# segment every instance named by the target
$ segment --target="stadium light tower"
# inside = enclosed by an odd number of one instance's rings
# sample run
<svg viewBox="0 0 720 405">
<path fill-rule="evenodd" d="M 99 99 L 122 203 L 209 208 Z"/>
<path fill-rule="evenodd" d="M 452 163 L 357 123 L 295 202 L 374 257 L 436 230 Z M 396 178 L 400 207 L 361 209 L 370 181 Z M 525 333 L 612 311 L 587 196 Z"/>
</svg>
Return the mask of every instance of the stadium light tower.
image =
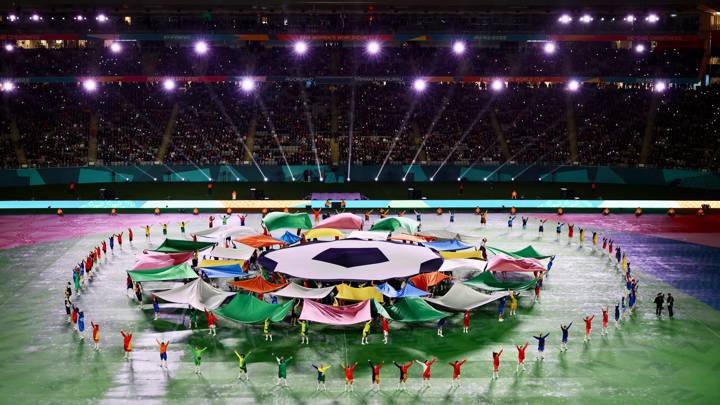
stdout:
<svg viewBox="0 0 720 405">
<path fill-rule="evenodd" d="M 580 82 L 577 80 L 570 80 L 567 85 L 567 90 L 574 92 L 578 91 L 580 87 Z"/>
<path fill-rule="evenodd" d="M 9 43 L 8 43 L 4 45 L 4 47 L 5 51 L 10 52 L 11 52 L 15 49 L 13 45 Z"/>
<path fill-rule="evenodd" d="M 556 52 L 557 48 L 557 46 L 555 42 L 547 42 L 543 45 L 543 49 L 546 54 L 553 54 Z"/>
<path fill-rule="evenodd" d="M 104 23 L 108 21 L 109 19 L 105 14 L 101 13 L 96 16 L 96 21 L 98 21 L 100 23 Z"/>
<path fill-rule="evenodd" d="M 420 93 L 426 90 L 427 86 L 427 84 L 426 80 L 419 78 L 414 80 L 413 84 L 413 88 L 416 92 Z"/>
<path fill-rule="evenodd" d="M 112 42 L 110 46 L 110 48 L 111 52 L 116 54 L 121 52 L 122 50 L 122 45 L 118 42 Z"/>
<path fill-rule="evenodd" d="M 624 21 L 632 24 L 633 23 L 638 19 L 632 14 L 628 14 L 624 19 Z"/>
<path fill-rule="evenodd" d="M 300 55 L 305 55 L 308 50 L 308 44 L 304 41 L 298 41 L 294 43 L 293 48 L 295 54 Z"/>
<path fill-rule="evenodd" d="M 13 22 L 17 21 L 18 19 L 17 15 L 13 14 L 9 14 L 7 18 L 8 21 Z"/>
<path fill-rule="evenodd" d="M 207 53 L 209 49 L 207 42 L 203 41 L 199 41 L 194 44 L 194 49 L 195 53 L 199 55 L 203 55 Z"/>
<path fill-rule="evenodd" d="M 371 55 L 375 55 L 379 54 L 381 47 L 379 42 L 374 40 L 367 43 L 366 48 L 367 53 Z"/>
<path fill-rule="evenodd" d="M 656 93 L 657 92 L 661 93 L 665 91 L 667 87 L 667 84 L 663 81 L 659 81 L 655 83 L 653 89 Z"/>
<path fill-rule="evenodd" d="M 82 82 L 83 89 L 88 92 L 92 92 L 96 91 L 98 87 L 98 82 L 93 79 L 87 79 Z"/>
<path fill-rule="evenodd" d="M 567 14 L 563 14 L 558 18 L 558 22 L 565 25 L 570 24 L 568 23 L 572 22 L 572 18 L 571 16 Z"/>
<path fill-rule="evenodd" d="M 166 91 L 173 91 L 176 87 L 176 82 L 172 79 L 168 78 L 163 81 L 163 89 Z"/>
<path fill-rule="evenodd" d="M 593 21 L 593 17 L 592 16 L 588 14 L 583 14 L 579 19 L 579 21 L 585 24 L 588 24 L 592 22 Z"/>
<path fill-rule="evenodd" d="M 635 52 L 640 54 L 645 52 L 645 48 L 646 49 L 644 44 L 637 44 L 634 49 L 635 49 Z"/>
<path fill-rule="evenodd" d="M 255 82 L 252 78 L 246 77 L 242 79 L 240 84 L 241 90 L 247 93 L 252 92 L 255 88 Z"/>
<path fill-rule="evenodd" d="M 491 82 L 491 89 L 496 92 L 497 92 L 501 91 L 504 87 L 504 84 L 501 80 L 497 79 L 496 79 Z"/>
<path fill-rule="evenodd" d="M 35 13 L 31 15 L 30 20 L 34 22 L 39 22 L 42 18 L 37 14 Z"/>
<path fill-rule="evenodd" d="M 458 40 L 453 43 L 452 48 L 454 54 L 459 55 L 463 55 L 466 50 L 466 46 L 465 42 Z"/>
</svg>

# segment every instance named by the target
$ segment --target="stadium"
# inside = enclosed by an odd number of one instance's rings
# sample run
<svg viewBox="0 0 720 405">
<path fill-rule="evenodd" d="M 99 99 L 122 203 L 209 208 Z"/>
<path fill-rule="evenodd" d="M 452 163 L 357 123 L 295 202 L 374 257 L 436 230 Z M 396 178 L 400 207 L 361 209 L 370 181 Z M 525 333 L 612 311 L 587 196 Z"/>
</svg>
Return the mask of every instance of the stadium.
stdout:
<svg viewBox="0 0 720 405">
<path fill-rule="evenodd" d="M 31 0 L 0 4 L 0 287 L 2 332 L 0 394 L 4 402 L 73 403 L 398 403 L 451 401 L 459 403 L 719 403 L 717 371 L 720 366 L 720 109 L 720 5 L 704 1 L 362 1 L 75 1 Z"/>
</svg>

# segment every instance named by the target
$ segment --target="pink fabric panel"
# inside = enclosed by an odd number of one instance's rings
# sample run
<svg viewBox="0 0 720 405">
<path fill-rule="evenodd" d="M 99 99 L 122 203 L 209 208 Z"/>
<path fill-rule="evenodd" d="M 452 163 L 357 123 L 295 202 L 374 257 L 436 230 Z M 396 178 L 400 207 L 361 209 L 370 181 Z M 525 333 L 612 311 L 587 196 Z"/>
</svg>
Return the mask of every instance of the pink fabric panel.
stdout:
<svg viewBox="0 0 720 405">
<path fill-rule="evenodd" d="M 487 271 L 498 272 L 526 272 L 545 271 L 546 269 L 541 262 L 536 259 L 531 259 L 527 258 L 523 259 L 514 259 L 501 255 L 497 255 L 488 260 Z"/>
<path fill-rule="evenodd" d="M 308 299 L 304 299 L 302 311 L 300 315 L 300 320 L 307 320 L 320 323 L 334 325 L 350 325 L 365 322 L 371 319 L 370 299 L 356 304 L 344 306 L 332 306 L 319 303 Z"/>
</svg>

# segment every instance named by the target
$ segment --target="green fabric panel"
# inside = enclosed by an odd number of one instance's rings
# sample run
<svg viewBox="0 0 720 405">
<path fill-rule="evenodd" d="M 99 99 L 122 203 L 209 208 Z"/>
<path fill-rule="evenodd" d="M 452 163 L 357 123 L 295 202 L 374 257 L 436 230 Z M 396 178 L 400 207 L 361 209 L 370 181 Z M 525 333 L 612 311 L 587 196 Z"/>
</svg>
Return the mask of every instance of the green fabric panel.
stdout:
<svg viewBox="0 0 720 405">
<path fill-rule="evenodd" d="M 477 276 L 462 283 L 475 288 L 476 288 L 488 291 L 500 291 L 509 289 L 519 291 L 530 289 L 535 287 L 537 280 L 533 279 L 529 281 L 498 281 L 491 272 L 482 272 Z"/>
<path fill-rule="evenodd" d="M 195 242 L 188 240 L 166 239 L 158 248 L 153 251 L 168 253 L 172 253 L 189 252 L 197 250 L 200 251 L 211 247 L 216 243 L 212 242 Z"/>
<path fill-rule="evenodd" d="M 85 183 L 107 183 L 112 182 L 113 173 L 107 169 L 103 169 L 81 168 L 78 175 L 78 183 L 82 184 Z"/>
<path fill-rule="evenodd" d="M 284 319 L 295 303 L 294 299 L 282 304 L 271 304 L 261 300 L 252 295 L 244 294 L 237 294 L 229 303 L 214 311 L 217 315 L 243 323 L 254 323 L 263 322 L 268 318 L 273 322 L 279 322 Z"/>
<path fill-rule="evenodd" d="M 531 244 L 526 247 L 516 251 L 507 251 L 497 248 L 489 246 L 486 246 L 487 250 L 493 253 L 498 254 L 503 254 L 512 258 L 524 258 L 543 259 L 548 258 L 553 256 L 551 255 L 544 255 L 537 251 Z"/>
<path fill-rule="evenodd" d="M 401 322 L 432 322 L 449 316 L 449 314 L 435 309 L 425 302 L 422 298 L 416 297 L 407 297 L 397 301 L 395 304 L 385 307 L 373 300 L 373 306 L 376 312 L 389 319 Z"/>
<path fill-rule="evenodd" d="M 294 214 L 279 212 L 271 212 L 264 217 L 262 221 L 266 228 L 270 231 L 289 228 L 290 229 L 312 229 L 312 224 L 309 215 L 306 213 L 298 213 Z"/>
<path fill-rule="evenodd" d="M 134 270 L 128 271 L 128 273 L 134 282 L 157 281 L 165 281 L 189 279 L 195 279 L 199 276 L 196 274 L 188 263 L 183 263 L 178 265 L 158 269 L 146 270 Z"/>
<path fill-rule="evenodd" d="M 415 221 L 408 218 L 402 217 L 392 217 L 383 219 L 377 222 L 371 227 L 370 231 L 388 231 L 393 232 L 400 229 L 410 234 L 416 234 L 418 227 L 418 223 Z"/>
</svg>

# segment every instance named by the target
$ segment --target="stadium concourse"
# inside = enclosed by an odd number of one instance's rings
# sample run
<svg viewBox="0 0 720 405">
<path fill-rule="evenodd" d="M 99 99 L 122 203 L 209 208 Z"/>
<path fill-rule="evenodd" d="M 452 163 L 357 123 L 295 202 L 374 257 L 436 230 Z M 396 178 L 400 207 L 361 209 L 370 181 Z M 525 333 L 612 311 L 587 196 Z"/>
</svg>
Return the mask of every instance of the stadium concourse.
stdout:
<svg viewBox="0 0 720 405">
<path fill-rule="evenodd" d="M 339 242 L 329 227 L 314 232 L 321 242 L 298 242 L 293 227 L 307 228 L 312 217 L 276 214 L 264 219 L 271 236 L 299 244 L 259 256 L 268 280 L 248 279 L 243 273 L 256 267 L 235 268 L 228 262 L 203 263 L 203 256 L 247 257 L 255 246 L 279 243 L 262 235 L 261 215 L 233 216 L 222 226 L 223 215 L 215 214 L 214 229 L 209 229 L 209 215 L 91 214 L 57 216 L 7 215 L 0 218 L 5 233 L 0 252 L 0 291 L 3 298 L 0 392 L 6 402 L 264 402 L 366 403 L 434 401 L 548 403 L 610 403 L 621 397 L 636 403 L 716 403 L 720 397 L 715 381 L 720 327 L 717 260 L 719 238 L 716 217 L 610 214 L 529 215 L 526 230 L 521 223 L 527 216 L 519 212 L 510 229 L 507 214 L 488 214 L 486 226 L 481 224 L 481 216 L 467 213 L 437 215 L 424 213 L 419 231 L 410 214 L 402 218 L 371 216 L 362 231 L 343 230 Z M 81 336 L 67 320 L 62 294 L 75 266 L 104 241 L 106 247 L 77 296 L 73 286 L 71 301 L 83 311 L 85 328 Z M 221 290 L 228 291 L 227 277 L 238 276 L 240 293 L 232 298 L 199 280 L 186 284 L 156 280 L 197 277 L 190 267 L 192 252 L 182 253 L 204 241 L 224 241 L 228 235 L 236 249 L 221 246 L 201 251 L 198 264 Z M 394 281 L 377 289 L 358 288 L 357 282 L 341 287 L 325 273 L 345 269 L 354 280 L 442 273 L 452 277 L 433 287 L 437 277 L 424 276 L 401 288 Z M 422 365 L 411 366 L 406 388 L 398 392 L 398 369 L 391 364 L 435 359 L 429 387 L 424 387 Z M 614 309 L 627 294 L 625 272 L 637 280 L 635 309 L 622 312 L 619 329 L 613 323 Z M 211 334 L 204 314 L 197 316 L 197 327 L 188 327 L 192 309 L 178 302 L 218 309 L 216 335 Z M 301 344 L 301 326 L 293 324 L 292 296 L 319 298 L 304 305 L 299 319 L 312 319 L 306 330 L 307 344 Z M 656 316 L 653 302 L 658 292 L 675 296 L 675 317 Z M 276 385 L 278 356 L 287 357 L 287 388 Z M 356 363 L 354 391 L 347 393 L 342 365 Z M 382 363 L 379 392 L 372 391 L 369 362 Z M 141 284 L 145 304 L 139 309 L 135 293 L 126 288 L 129 269 L 131 278 Z M 512 282 L 519 299 L 515 316 L 503 288 Z M 450 388 L 454 369 L 447 362 L 463 361 L 459 387 Z M 395 242 L 366 241 L 378 232 L 394 229 Z M 483 245 L 496 278 L 480 272 L 485 265 L 476 249 Z M 526 371 L 516 372 L 518 349 L 527 342 Z M 322 290 L 310 288 L 292 276 L 325 279 Z M 240 377 L 235 351 L 246 354 L 248 381 Z M 121 330 L 132 333 L 132 351 L 125 361 Z M 552 259 L 552 266 L 543 279 L 537 301 L 533 273 L 541 275 Z M 316 391 L 317 371 L 313 365 L 325 370 L 326 391 Z M 566 351 L 561 350 L 561 326 L 572 322 Z M 351 216 L 325 219 L 327 226 L 347 227 Z M 390 318 L 388 344 L 384 343 L 379 313 Z M 166 368 L 161 366 L 157 341 L 168 342 Z M 589 342 L 584 342 L 584 318 L 595 315 Z M 538 360 L 536 336 L 547 335 L 543 360 Z M 608 335 L 601 337 L 602 309 L 609 307 Z M 366 346 L 360 344 L 367 314 L 373 316 Z M 99 351 L 94 350 L 91 322 L 100 325 Z M 340 307 L 324 306 L 326 294 L 345 300 Z M 493 352 L 501 351 L 498 379 L 493 379 Z M 353 302 L 374 307 L 351 313 L 343 310 Z M 407 243 L 426 242 L 410 233 L 437 237 L 425 247 Z M 613 255 L 602 249 L 604 237 L 615 241 Z M 150 297 L 154 290 L 160 299 L 156 320 Z M 295 286 L 277 291 L 283 273 Z M 242 292 L 264 291 L 264 303 Z M 471 308 L 467 334 L 463 332 L 465 308 Z M 360 270 L 368 268 L 383 274 L 365 278 Z M 194 354 L 204 348 L 198 374 Z M 614 255 L 619 247 L 627 257 L 618 263 Z M 558 221 L 565 223 L 558 238 L 554 232 Z M 544 236 L 537 233 L 540 222 L 546 219 Z M 151 225 L 150 240 L 145 239 L 144 225 Z M 503 303 L 506 309 L 500 323 L 498 313 Z M 436 296 L 422 299 L 426 288 Z"/>
</svg>

